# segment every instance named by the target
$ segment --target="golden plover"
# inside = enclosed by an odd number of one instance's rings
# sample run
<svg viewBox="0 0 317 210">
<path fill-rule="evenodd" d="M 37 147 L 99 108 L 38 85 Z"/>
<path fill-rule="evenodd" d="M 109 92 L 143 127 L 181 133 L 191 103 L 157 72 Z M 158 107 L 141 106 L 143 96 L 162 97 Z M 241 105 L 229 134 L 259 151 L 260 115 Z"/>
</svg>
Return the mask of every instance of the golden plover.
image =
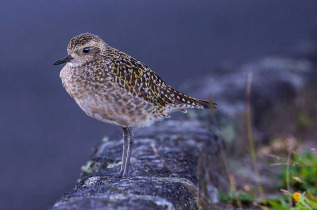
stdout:
<svg viewBox="0 0 317 210">
<path fill-rule="evenodd" d="M 132 127 L 150 126 L 156 120 L 170 117 L 168 114 L 174 111 L 180 111 L 186 113 L 186 108 L 196 108 L 200 109 L 209 108 L 211 103 L 207 101 L 190 97 L 175 90 L 167 84 L 151 69 L 141 62 L 123 52 L 111 47 L 97 36 L 89 33 L 85 33 L 72 38 L 69 43 L 67 49 L 68 55 L 53 64 L 56 65 L 67 63 L 60 72 L 62 83 L 66 90 L 84 112 L 89 116 L 102 122 L 108 123 L 121 126 L 123 130 L 123 143 L 122 164 L 119 176 L 126 176 L 128 172 L 133 143 Z M 212 103 L 214 108 L 217 103 Z"/>
</svg>

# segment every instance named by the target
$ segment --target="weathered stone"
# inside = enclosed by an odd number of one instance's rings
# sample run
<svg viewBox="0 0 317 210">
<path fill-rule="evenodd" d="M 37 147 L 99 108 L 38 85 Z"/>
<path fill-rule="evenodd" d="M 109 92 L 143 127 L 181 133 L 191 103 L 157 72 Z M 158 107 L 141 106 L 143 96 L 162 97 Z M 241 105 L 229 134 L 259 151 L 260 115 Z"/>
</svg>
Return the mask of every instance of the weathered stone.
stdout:
<svg viewBox="0 0 317 210">
<path fill-rule="evenodd" d="M 214 202 L 218 202 L 217 194 L 211 193 L 211 189 L 219 188 L 221 182 L 227 183 L 221 179 L 224 173 L 219 154 L 219 146 L 215 136 L 206 126 L 197 121 L 174 121 L 170 120 L 158 123 L 152 127 L 139 129 L 135 129 L 135 144 L 131 160 L 130 176 L 127 178 L 114 178 L 120 168 L 121 161 L 122 145 L 121 140 L 111 140 L 105 139 L 96 149 L 91 161 L 83 168 L 83 172 L 79 182 L 73 191 L 65 195 L 54 205 L 53 209 L 173 209 L 198 209 L 201 207 L 206 208 Z"/>
</svg>

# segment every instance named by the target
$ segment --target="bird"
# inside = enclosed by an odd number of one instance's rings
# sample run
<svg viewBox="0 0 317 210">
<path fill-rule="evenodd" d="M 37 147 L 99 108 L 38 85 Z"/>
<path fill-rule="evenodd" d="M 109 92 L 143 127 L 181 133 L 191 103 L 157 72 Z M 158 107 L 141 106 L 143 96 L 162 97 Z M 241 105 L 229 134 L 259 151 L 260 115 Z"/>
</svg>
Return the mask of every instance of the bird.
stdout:
<svg viewBox="0 0 317 210">
<path fill-rule="evenodd" d="M 140 61 L 121 51 L 114 48 L 109 45 L 96 35 L 89 33 L 83 33 L 70 39 L 67 49 L 67 56 L 55 62 L 54 65 L 66 64 L 60 71 L 60 77 L 63 85 L 67 92 L 76 102 L 79 106 L 88 116 L 104 123 L 120 126 L 123 132 L 123 145 L 121 169 L 117 175 L 119 177 L 126 177 L 128 174 L 134 139 L 132 131 L 133 128 L 150 126 L 156 121 L 171 117 L 170 113 L 176 111 L 186 113 L 188 108 L 204 109 L 215 108 L 217 104 L 206 100 L 197 99 L 186 95 L 174 89 L 166 83 L 150 68 Z"/>
</svg>

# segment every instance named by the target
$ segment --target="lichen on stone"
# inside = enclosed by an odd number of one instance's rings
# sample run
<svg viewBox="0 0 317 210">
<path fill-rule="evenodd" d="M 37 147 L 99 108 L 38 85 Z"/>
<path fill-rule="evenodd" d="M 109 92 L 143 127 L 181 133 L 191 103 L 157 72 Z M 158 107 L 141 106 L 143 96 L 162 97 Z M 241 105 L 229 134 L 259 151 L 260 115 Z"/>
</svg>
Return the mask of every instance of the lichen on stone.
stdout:
<svg viewBox="0 0 317 210">
<path fill-rule="evenodd" d="M 86 165 L 82 166 L 81 169 L 82 171 L 89 174 L 90 173 L 92 173 L 92 168 L 93 162 L 91 161 L 87 161 Z"/>
<path fill-rule="evenodd" d="M 116 163 L 113 163 L 109 164 L 108 163 L 107 168 L 112 168 L 122 164 L 122 162 L 120 161 Z"/>
</svg>

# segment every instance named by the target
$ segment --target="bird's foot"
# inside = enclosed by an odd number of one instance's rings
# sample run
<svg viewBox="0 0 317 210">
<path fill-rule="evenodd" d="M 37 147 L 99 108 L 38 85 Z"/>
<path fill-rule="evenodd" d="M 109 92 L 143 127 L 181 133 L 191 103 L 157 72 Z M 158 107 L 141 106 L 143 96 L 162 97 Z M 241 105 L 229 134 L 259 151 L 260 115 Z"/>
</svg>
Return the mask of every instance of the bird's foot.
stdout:
<svg viewBox="0 0 317 210">
<path fill-rule="evenodd" d="M 123 170 L 119 170 L 121 171 L 116 175 L 115 174 L 115 178 L 119 178 L 119 179 L 128 177 L 129 176 L 127 172 Z"/>
<path fill-rule="evenodd" d="M 130 176 L 129 175 L 128 173 L 123 173 L 122 177 L 126 178 Z"/>
</svg>

